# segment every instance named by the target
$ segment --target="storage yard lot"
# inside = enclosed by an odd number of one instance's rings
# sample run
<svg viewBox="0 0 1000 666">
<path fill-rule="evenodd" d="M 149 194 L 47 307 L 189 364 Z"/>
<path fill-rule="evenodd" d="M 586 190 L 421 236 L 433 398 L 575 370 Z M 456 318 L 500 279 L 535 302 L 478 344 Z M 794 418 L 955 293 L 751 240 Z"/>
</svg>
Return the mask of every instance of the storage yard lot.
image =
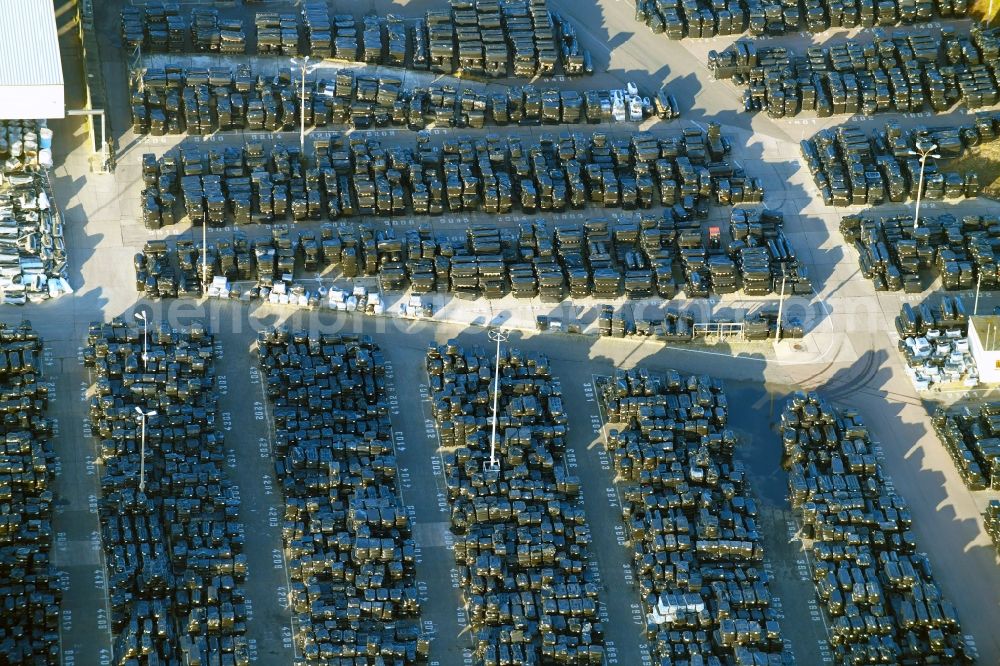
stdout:
<svg viewBox="0 0 1000 666">
<path fill-rule="evenodd" d="M 732 409 L 731 422 L 743 442 L 737 455 L 746 462 L 760 504 L 769 564 L 775 575 L 773 593 L 780 598 L 785 616 L 781 629 L 799 663 L 813 663 L 826 641 L 808 581 L 802 578 L 806 558 L 795 546 L 795 523 L 786 503 L 784 473 L 777 466 L 781 455 L 775 435 L 761 415 L 768 414 L 795 385 L 789 379 L 815 377 L 816 366 L 781 366 L 772 382 L 762 383 L 761 363 L 749 357 L 734 363 L 731 358 L 618 341 L 568 345 L 562 337 L 537 336 L 517 343 L 550 354 L 553 370 L 563 382 L 573 451 L 584 491 L 588 518 L 595 524 L 613 525 L 621 519 L 598 440 L 600 414 L 592 390 L 594 378 L 612 374 L 615 367 L 635 362 L 654 371 L 667 368 L 725 376 Z M 233 430 L 227 432 L 227 447 L 236 453 L 233 477 L 240 486 L 248 535 L 249 577 L 245 590 L 253 603 L 253 621 L 248 626 L 261 659 L 287 660 L 292 652 L 286 638 L 290 617 L 275 591 L 287 585 L 280 559 L 271 558 L 281 539 L 271 517 L 280 506 L 261 447 L 267 445 L 267 410 L 263 421 L 252 417 L 266 402 L 257 394 L 259 378 L 240 356 L 256 339 L 256 327 L 285 319 L 286 313 L 260 313 L 248 322 L 244 305 L 226 304 L 215 314 L 220 343 L 227 352 L 218 363 L 229 387 L 246 387 L 222 397 L 223 413 L 235 414 Z M 422 559 L 417 568 L 419 580 L 426 584 L 428 598 L 421 618 L 433 628 L 432 661 L 459 664 L 466 649 L 450 557 L 445 551 L 447 516 L 441 507 L 443 487 L 434 431 L 427 431 L 428 403 L 414 410 L 412 393 L 408 407 L 393 417 L 393 426 L 403 437 L 397 441 L 404 502 L 412 507 Z M 964 567 L 989 575 L 993 562 L 993 550 L 959 520 L 937 518 L 940 496 L 923 497 L 918 491 L 927 476 L 954 476 L 955 495 L 966 492 L 928 429 L 919 438 L 918 449 L 933 468 L 912 469 L 902 448 L 884 437 L 886 459 L 899 492 L 910 498 L 918 542 L 936 563 L 941 557 L 958 557 Z M 365 320 L 349 323 L 379 336 L 392 367 L 397 394 L 404 405 L 399 386 L 416 387 L 419 396 L 427 379 L 415 359 L 421 355 L 429 338 L 442 342 L 454 336 L 465 345 L 482 344 L 483 333 L 421 323 L 405 331 L 380 331 L 376 321 Z M 100 624 L 103 596 L 93 580 L 100 559 L 91 542 L 88 526 L 96 523 L 89 511 L 67 509 L 56 518 L 65 526 L 68 552 L 94 552 L 87 565 L 55 559 L 71 576 L 68 607 Z M 810 384 L 848 401 L 858 381 L 863 381 L 864 413 L 873 431 L 891 433 L 891 418 L 878 413 L 899 404 L 898 391 L 907 391 L 903 382 L 889 380 L 865 364 L 839 368 L 833 381 L 812 379 Z M 629 587 L 625 553 L 614 530 L 594 530 L 594 548 L 609 616 L 632 618 L 638 595 Z M 50 339 L 55 367 L 67 368 L 56 386 L 59 423 L 81 423 L 84 404 L 76 398 L 83 376 L 71 344 L 54 338 Z M 965 627 L 975 635 L 976 619 L 965 608 L 990 608 L 992 592 L 968 583 L 962 569 L 938 565 L 935 571 L 945 590 L 964 590 L 955 599 Z M 619 663 L 635 663 L 642 655 L 638 623 L 611 621 L 605 643 L 617 653 Z M 93 632 L 87 620 L 63 624 L 63 641 L 81 664 L 100 657 L 100 645 L 80 639 L 79 647 L 71 647 L 75 630 Z M 68 504 L 82 502 L 97 489 L 94 475 L 74 479 L 63 473 L 56 485 Z M 901 409 L 916 420 L 923 406 L 911 399 Z M 76 461 L 64 455 L 61 466 L 76 464 L 89 468 L 87 455 Z M 989 650 L 989 636 L 976 642 L 981 652 Z M 44 330 L 47 319 L 35 315 L 35 326 Z M 956 542 L 974 540 L 971 548 L 950 545 Z M 238 332 L 226 331 L 234 321 L 241 322 Z"/>
<path fill-rule="evenodd" d="M 109 471 L 92 429 L 98 370 L 84 365 L 90 323 L 121 317 L 136 331 L 135 311 L 177 327 L 200 321 L 212 332 L 218 401 L 216 427 L 225 438 L 219 472 L 237 487 L 248 574 L 236 586 L 245 596 L 247 659 L 258 664 L 291 664 L 303 656 L 293 640 L 301 621 L 293 607 L 296 570 L 283 548 L 282 528 L 291 509 L 275 464 L 286 417 L 267 393 L 269 377 L 258 364 L 258 334 L 279 324 L 315 335 L 341 332 L 370 335 L 382 353 L 395 468 L 378 474 L 406 508 L 409 525 L 393 536 L 402 553 L 408 532 L 415 544 L 412 566 L 399 575 L 420 599 L 420 615 L 407 621 L 430 639 L 429 664 L 472 664 L 475 635 L 461 599 L 466 589 L 455 555 L 446 461 L 433 409 L 434 393 L 425 366 L 429 343 L 493 350 L 484 325 L 496 322 L 512 327 L 507 347 L 546 355 L 561 391 L 568 431 L 561 469 L 579 478 L 580 501 L 591 536 L 585 559 L 597 586 L 604 647 L 600 662 L 627 666 L 655 663 L 622 517 L 623 494 L 604 446 L 611 428 L 601 407 L 600 386 L 622 368 L 710 376 L 724 381 L 729 427 L 739 437 L 734 456 L 743 463 L 758 508 L 757 519 L 781 643 L 797 664 L 831 663 L 828 618 L 812 584 L 813 558 L 788 499 L 788 472 L 782 466 L 781 416 L 786 399 L 796 390 L 817 391 L 837 407 L 857 406 L 895 491 L 908 501 L 917 551 L 927 553 L 938 585 L 957 610 L 964 639 L 978 650 L 980 664 L 1000 663 L 1000 639 L 994 629 L 1000 603 L 1000 565 L 981 516 L 996 490 L 969 492 L 930 422 L 934 404 L 976 400 L 989 394 L 978 390 L 918 394 L 906 376 L 893 320 L 904 302 L 919 303 L 937 288 L 918 293 L 875 291 L 858 269 L 857 253 L 842 241 L 841 218 L 865 208 L 825 206 L 800 152 L 799 141 L 849 121 L 861 132 L 874 132 L 893 119 L 903 129 L 967 122 L 966 110 L 898 115 L 768 118 L 766 112 L 741 113 L 740 87 L 714 80 L 707 66 L 709 48 L 721 52 L 737 37 L 672 41 L 633 19 L 634 5 L 613 0 L 550 0 L 576 27 L 581 45 L 592 52 L 595 74 L 584 78 L 558 77 L 538 84 L 568 90 L 622 88 L 628 80 L 653 94 L 665 83 L 682 108 L 680 120 L 646 120 L 641 127 L 661 139 L 717 121 L 733 146 L 729 158 L 764 186 L 764 206 L 783 212 L 785 234 L 810 275 L 815 294 L 788 299 L 786 313 L 806 319 L 806 339 L 669 346 L 647 338 L 612 339 L 531 331 L 537 313 L 593 323 L 601 300 L 589 297 L 569 306 L 509 298 L 494 302 L 436 298 L 437 320 L 398 319 L 216 299 L 146 299 L 137 294 L 132 259 L 150 239 L 201 241 L 201 229 L 184 220 L 156 231 L 142 222 L 143 153 L 176 154 L 178 149 L 220 150 L 258 140 L 266 150 L 277 144 L 298 145 L 297 132 L 221 132 L 206 136 L 142 136 L 133 134 L 125 63 L 132 57 L 117 46 L 121 2 L 95 3 L 110 121 L 119 142 L 114 174 L 92 173 L 85 129 L 74 119 L 54 123 L 56 166 L 50 174 L 56 201 L 63 214 L 72 296 L 0 311 L 0 320 L 11 325 L 28 318 L 45 343 L 43 375 L 51 385 L 47 415 L 57 423 L 50 438 L 59 461 L 53 483 L 53 567 L 66 573 L 58 636 L 64 666 L 116 663 L 121 650 L 111 635 L 112 591 L 98 510 L 102 497 L 101 476 Z M 368 221 L 401 234 L 426 221 L 434 232 L 464 239 L 467 225 L 482 222 L 510 229 L 543 218 L 552 224 L 604 217 L 633 221 L 664 208 L 656 204 L 650 211 L 589 208 L 560 212 L 380 217 Z M 431 129 L 431 143 L 495 133 L 531 141 L 566 130 L 629 136 L 634 127 L 605 122 L 600 125 Z M 732 294 L 704 299 L 676 299 L 716 318 L 746 310 L 778 309 L 774 293 L 760 297 Z M 928 215 L 998 215 L 1000 204 L 980 197 L 953 202 L 924 201 Z M 416 17 L 441 4 L 432 0 L 372 1 L 364 9 Z M 868 29 L 810 35 L 796 31 L 781 42 L 799 48 L 872 31 Z M 364 134 L 388 147 L 413 144 L 413 131 L 388 127 Z M 148 62 L 209 63 L 222 57 L 157 54 Z M 78 103 L 82 88 L 78 69 L 66 67 L 68 103 Z M 731 209 L 713 204 L 703 225 L 726 225 Z M 249 18 L 258 7 L 224 5 L 222 15 Z M 899 200 L 877 208 L 880 216 L 913 211 Z M 230 222 L 208 230 L 209 242 L 233 236 Z M 1000 291 L 982 293 L 980 313 L 1000 304 Z M 264 70 L 276 62 L 256 55 L 233 58 Z M 252 238 L 269 232 L 270 225 L 239 225 Z M 316 221 L 288 225 L 290 232 L 320 230 Z M 333 130 L 311 129 L 306 146 Z M 489 92 L 510 81 L 502 79 L 478 86 Z M 968 31 L 969 19 L 944 21 Z M 407 73 L 416 86 L 432 76 Z M 76 55 L 64 46 L 64 63 Z"/>
</svg>

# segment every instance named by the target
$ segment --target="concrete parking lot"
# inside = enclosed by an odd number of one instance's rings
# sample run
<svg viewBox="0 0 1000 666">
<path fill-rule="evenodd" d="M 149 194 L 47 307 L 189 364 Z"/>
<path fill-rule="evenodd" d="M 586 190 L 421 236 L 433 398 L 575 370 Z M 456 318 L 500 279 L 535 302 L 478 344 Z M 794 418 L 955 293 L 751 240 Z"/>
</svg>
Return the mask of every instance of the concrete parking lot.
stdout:
<svg viewBox="0 0 1000 666">
<path fill-rule="evenodd" d="M 546 352 L 563 387 L 570 421 L 570 444 L 581 480 L 607 614 L 608 664 L 644 664 L 641 628 L 633 614 L 639 603 L 615 527 L 621 523 L 608 464 L 600 448 L 601 417 L 593 392 L 593 379 L 621 367 L 670 368 L 725 378 L 740 449 L 762 507 L 766 553 L 784 612 L 783 633 L 800 664 L 824 663 L 825 632 L 785 494 L 787 478 L 779 466 L 780 438 L 773 425 L 785 396 L 797 388 L 820 390 L 835 403 L 858 406 L 883 450 L 896 490 L 910 501 L 918 546 L 930 555 L 939 583 L 958 609 L 965 631 L 975 640 L 983 664 L 1000 664 L 1000 639 L 993 628 L 1000 607 L 1000 573 L 996 552 L 983 530 L 981 510 L 995 493 L 968 492 L 930 426 L 926 403 L 959 399 L 961 395 L 918 395 L 903 373 L 891 324 L 904 296 L 874 292 L 858 273 L 855 251 L 843 244 L 836 225 L 847 210 L 822 207 L 798 158 L 798 142 L 829 122 L 806 118 L 782 122 L 739 113 L 736 88 L 712 82 L 704 63 L 708 48 L 724 48 L 725 40 L 671 42 L 633 21 L 631 3 L 612 0 L 551 0 L 574 20 L 600 71 L 581 86 L 612 86 L 631 79 L 650 89 L 669 84 L 686 112 L 681 121 L 649 124 L 652 132 L 671 133 L 687 124 L 718 120 L 734 141 L 734 158 L 765 182 L 765 204 L 785 211 L 789 238 L 812 273 L 823 320 L 806 340 L 766 345 L 726 345 L 671 348 L 650 341 L 585 338 L 515 331 L 510 344 Z M 470 641 L 454 574 L 437 443 L 427 403 L 423 357 L 427 343 L 457 338 L 464 344 L 487 344 L 484 329 L 452 323 L 377 319 L 231 302 L 146 302 L 136 297 L 131 258 L 149 237 L 200 237 L 200 230 L 184 225 L 153 235 L 143 228 L 139 214 L 140 160 L 143 152 L 161 153 L 179 142 L 175 138 L 141 139 L 124 130 L 129 126 L 122 52 L 116 48 L 118 2 L 97 3 L 111 115 L 119 142 L 118 171 L 112 175 L 89 172 L 90 153 L 83 126 L 74 118 L 52 124 L 56 131 L 55 194 L 66 220 L 72 297 L 0 312 L 4 322 L 28 317 L 47 342 L 46 371 L 57 395 L 49 412 L 60 424 L 55 442 L 62 469 L 54 487 L 58 497 L 54 561 L 67 574 L 62 629 L 63 665 L 109 664 L 111 646 L 96 507 L 100 469 L 87 425 L 89 375 L 78 358 L 89 321 L 131 316 L 137 307 L 178 325 L 197 317 L 207 320 L 222 346 L 217 371 L 227 379 L 221 409 L 230 456 L 228 470 L 241 488 L 250 572 L 246 587 L 254 613 L 248 627 L 259 664 L 291 664 L 294 654 L 279 523 L 275 513 L 281 505 L 270 460 L 271 427 L 251 348 L 258 329 L 281 322 L 315 331 L 345 329 L 372 334 L 386 352 L 399 409 L 393 415 L 403 500 L 412 510 L 422 557 L 416 571 L 425 597 L 422 621 L 433 638 L 431 664 L 463 664 Z M 498 307 L 458 305 L 447 316 L 453 321 L 533 321 Z M 435 0 L 369 0 L 357 9 L 422 13 Z M 435 218 L 435 228 L 462 233 L 471 216 Z M 901 119 L 903 125 L 955 123 L 965 114 Z M 245 135 L 184 141 L 212 146 L 241 144 Z M 975 199 L 956 210 L 1000 212 L 996 203 Z M 860 124 L 879 127 L 887 118 L 859 119 Z M 980 307 L 995 306 L 998 295 L 986 294 Z M 406 139 L 404 130 L 382 138 L 384 142 Z M 505 225 L 519 220 L 480 217 Z M 530 136 L 545 129 L 512 129 Z M 74 52 L 64 48 L 64 59 L 73 64 Z M 414 220 L 391 220 L 403 228 Z"/>
</svg>

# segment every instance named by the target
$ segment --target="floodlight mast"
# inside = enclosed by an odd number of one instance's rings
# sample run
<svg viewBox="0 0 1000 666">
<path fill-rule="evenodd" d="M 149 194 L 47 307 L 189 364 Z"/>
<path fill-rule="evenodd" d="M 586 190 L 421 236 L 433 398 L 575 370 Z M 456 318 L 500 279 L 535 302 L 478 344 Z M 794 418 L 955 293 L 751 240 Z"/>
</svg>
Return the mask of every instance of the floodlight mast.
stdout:
<svg viewBox="0 0 1000 666">
<path fill-rule="evenodd" d="M 207 221 L 203 217 L 202 222 L 202 277 L 201 275 L 202 291 L 203 295 L 208 295 L 208 286 L 207 241 Z"/>
<path fill-rule="evenodd" d="M 498 418 L 499 379 L 500 365 L 500 343 L 506 341 L 509 337 L 509 333 L 501 329 L 491 329 L 488 334 L 490 340 L 496 342 L 496 349 L 493 406 L 493 412 L 490 451 L 490 459 L 484 463 L 484 473 L 500 474 L 500 463 L 496 455 L 496 430 Z"/>
<path fill-rule="evenodd" d="M 319 67 L 323 63 L 314 61 L 310 65 L 310 56 L 294 57 L 290 59 L 290 62 L 301 71 L 300 113 L 300 155 L 304 157 L 305 118 L 306 114 L 305 93 L 306 75 Z"/>
<path fill-rule="evenodd" d="M 939 159 L 941 156 L 932 152 L 938 149 L 938 146 L 932 142 L 925 144 L 918 140 L 915 145 L 916 149 L 907 151 L 908 155 L 919 156 L 920 167 L 916 200 L 914 217 L 913 230 L 916 231 L 919 225 L 920 213 L 921 197 L 924 185 L 924 176 L 926 161 L 928 157 Z"/>
<path fill-rule="evenodd" d="M 787 268 L 785 264 L 782 264 L 782 277 L 776 328 L 776 343 L 780 342 L 782 334 L 782 326 L 783 308 L 785 297 L 785 290 L 787 275 Z"/>
<path fill-rule="evenodd" d="M 135 406 L 135 412 L 139 415 L 141 422 L 141 438 L 140 461 L 140 470 L 138 487 L 140 492 L 144 492 L 145 486 L 145 459 L 146 437 L 146 421 L 148 417 L 152 417 L 157 415 L 157 411 L 153 410 L 146 412 L 138 406 Z"/>
<path fill-rule="evenodd" d="M 134 317 L 143 323 L 143 351 L 142 355 L 143 367 L 144 373 L 147 369 L 148 355 L 148 319 L 147 314 L 143 311 L 138 311 L 134 313 Z"/>
</svg>

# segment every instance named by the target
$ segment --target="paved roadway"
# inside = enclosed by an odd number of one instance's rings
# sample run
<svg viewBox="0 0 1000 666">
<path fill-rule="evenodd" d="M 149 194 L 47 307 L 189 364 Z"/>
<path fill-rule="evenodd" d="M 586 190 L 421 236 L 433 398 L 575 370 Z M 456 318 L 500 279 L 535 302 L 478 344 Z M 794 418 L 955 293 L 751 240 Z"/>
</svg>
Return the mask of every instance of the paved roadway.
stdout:
<svg viewBox="0 0 1000 666">
<path fill-rule="evenodd" d="M 111 647 L 104 561 L 97 507 L 100 490 L 99 478 L 102 468 L 95 462 L 98 454 L 96 440 L 91 438 L 87 411 L 90 374 L 77 357 L 78 348 L 87 335 L 75 340 L 70 336 L 53 336 L 53 330 L 39 326 L 45 339 L 45 373 L 56 388 L 47 414 L 59 425 L 53 441 L 59 459 L 58 472 L 54 483 L 55 503 L 53 564 L 62 572 L 65 585 L 60 634 L 63 650 L 63 664 L 108 663 Z"/>
<path fill-rule="evenodd" d="M 65 326 L 47 326 L 40 320 L 37 325 L 45 340 L 45 379 L 54 385 L 48 413 L 57 426 L 53 443 L 58 459 L 57 475 L 52 486 L 55 496 L 53 564 L 63 572 L 64 592 L 60 628 L 63 666 L 110 664 L 111 643 L 104 562 L 97 508 L 100 467 L 95 463 L 98 452 L 95 440 L 90 437 L 87 388 L 92 380 L 78 355 L 86 341 L 87 325 L 91 319 L 100 319 L 101 313 L 95 310 L 91 316 L 83 313 Z M 60 49 L 63 62 L 67 108 L 80 108 L 86 103 L 80 64 L 82 49 L 68 16 L 60 15 Z M 53 146 L 64 154 L 79 151 L 81 167 L 86 170 L 86 136 L 74 132 L 81 126 L 77 118 L 63 125 L 74 130 L 73 136 L 66 130 Z M 33 313 L 3 310 L 0 319 L 7 322 L 33 317 Z"/>
<path fill-rule="evenodd" d="M 591 523 L 610 526 L 607 532 L 595 531 L 595 550 L 610 618 L 608 636 L 620 664 L 639 664 L 639 628 L 628 623 L 636 598 L 625 582 L 624 553 L 612 531 L 619 518 L 607 492 L 610 480 L 595 446 L 597 409 L 586 389 L 590 376 L 637 365 L 713 374 L 728 379 L 733 424 L 746 443 L 742 450 L 765 510 L 765 542 L 787 618 L 782 626 L 801 664 L 815 663 L 823 633 L 817 624 L 812 590 L 801 580 L 802 554 L 789 538 L 784 474 L 776 467 L 778 440 L 769 428 L 772 400 L 799 386 L 821 389 L 837 402 L 858 405 L 884 447 L 886 463 L 898 490 L 911 502 L 918 545 L 929 553 L 946 594 L 956 603 L 965 629 L 976 639 L 984 664 L 1000 663 L 1000 640 L 993 628 L 1000 596 L 1000 569 L 979 515 L 990 494 L 967 492 L 930 428 L 925 407 L 906 379 L 894 345 L 891 321 L 902 299 L 896 294 L 873 294 L 870 284 L 859 279 L 853 252 L 842 248 L 836 228 L 842 211 L 813 203 L 811 186 L 796 160 L 796 141 L 821 126 L 814 118 L 784 122 L 738 113 L 735 88 L 711 83 L 700 56 L 714 41 L 675 43 L 633 22 L 631 5 L 613 0 L 551 0 L 566 12 L 571 7 L 582 38 L 606 73 L 594 77 L 593 85 L 632 79 L 651 89 L 668 82 L 687 112 L 686 122 L 718 118 L 736 141 L 736 158 L 769 188 L 766 202 L 785 211 L 789 236 L 812 271 L 826 313 L 822 327 L 802 343 L 763 347 L 671 349 L 656 344 L 616 340 L 570 340 L 558 335 L 537 336 L 523 343 L 548 353 L 566 392 L 574 450 Z M 88 173 L 86 139 L 79 121 L 56 121 L 56 155 L 66 156 L 54 173 L 57 201 L 65 213 L 74 297 L 0 313 L 5 321 L 29 317 L 47 341 L 46 369 L 57 393 L 50 412 L 61 426 L 54 442 L 63 468 L 54 486 L 58 495 L 55 560 L 68 574 L 62 628 L 65 664 L 103 664 L 109 649 L 99 549 L 92 538 L 99 528 L 91 503 L 98 490 L 93 441 L 85 435 L 87 373 L 76 357 L 90 320 L 130 314 L 137 305 L 130 258 L 147 236 L 137 218 L 138 159 L 147 148 L 138 144 L 121 156 L 123 167 L 115 177 Z M 267 493 L 264 475 L 271 472 L 261 447 L 269 426 L 253 417 L 256 397 L 248 351 L 257 327 L 286 319 L 290 311 L 241 304 L 146 303 L 156 317 L 179 322 L 191 316 L 209 317 L 226 353 L 219 362 L 230 389 L 221 406 L 234 424 L 226 439 L 235 457 L 231 471 L 243 490 L 243 520 L 253 544 L 247 588 L 255 614 L 249 628 L 262 664 L 291 663 L 285 628 L 290 621 L 278 595 L 285 577 L 272 552 L 281 545 L 269 510 L 279 499 Z M 391 324 L 343 317 L 298 315 L 306 326 L 355 324 L 378 335 L 392 364 L 401 408 L 393 423 L 400 433 L 399 464 L 410 480 L 403 484 L 404 501 L 412 507 L 423 552 L 417 577 L 428 586 L 424 617 L 435 636 L 432 658 L 440 664 L 461 664 L 468 639 L 463 630 L 446 544 L 434 434 L 426 428 L 427 404 L 419 403 L 423 350 L 428 340 L 459 336 L 466 343 L 483 338 L 480 330 L 425 323 Z M 101 4 L 104 66 L 118 129 L 128 124 L 120 56 L 115 48 L 117 21 L 114 2 Z M 79 74 L 67 66 L 68 104 L 80 105 Z M 981 201 L 961 204 L 965 211 L 997 210 Z M 402 3 L 408 11 L 422 12 L 431 0 Z M 72 65 L 79 52 L 64 47 L 64 60 Z M 933 119 L 942 125 L 962 118 L 960 113 Z M 384 8 L 386 0 L 371 0 L 362 7 Z M 505 313 L 476 305 L 488 318 Z M 903 119 L 904 125 L 928 122 L 917 117 Z M 890 116 L 861 122 L 879 126 Z"/>
<path fill-rule="evenodd" d="M 431 637 L 431 662 L 445 665 L 462 663 L 471 644 L 471 637 L 464 615 L 460 612 L 461 598 L 454 558 L 450 552 L 449 507 L 435 428 L 431 408 L 423 357 L 428 340 L 398 332 L 394 334 L 376 336 L 393 373 L 390 388 L 400 408 L 392 414 L 403 501 L 410 508 L 414 522 L 414 537 L 421 550 L 421 560 L 417 568 L 418 581 L 427 589 L 428 597 L 422 607 L 421 621 Z"/>
<path fill-rule="evenodd" d="M 271 447 L 274 431 L 260 373 L 257 369 L 256 354 L 250 352 L 251 339 L 219 321 L 211 321 L 211 329 L 217 333 L 217 347 L 223 350 L 216 360 L 220 391 L 219 420 L 225 433 L 227 454 L 227 471 L 239 486 L 242 503 L 241 516 L 245 526 L 248 579 L 245 587 L 253 612 L 247 623 L 250 652 L 257 655 L 258 663 L 287 663 L 295 654 L 292 641 L 291 612 L 288 606 L 288 577 L 285 565 L 280 525 L 284 517 L 284 504 L 276 481 Z"/>
</svg>

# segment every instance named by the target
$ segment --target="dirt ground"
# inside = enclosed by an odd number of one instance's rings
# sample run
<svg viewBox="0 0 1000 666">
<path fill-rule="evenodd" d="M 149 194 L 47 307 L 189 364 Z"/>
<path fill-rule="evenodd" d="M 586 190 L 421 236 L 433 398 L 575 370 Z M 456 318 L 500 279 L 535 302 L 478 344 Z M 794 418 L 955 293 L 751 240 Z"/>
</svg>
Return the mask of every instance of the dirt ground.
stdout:
<svg viewBox="0 0 1000 666">
<path fill-rule="evenodd" d="M 978 175 L 983 194 L 993 197 L 1000 197 L 1000 145 L 994 143 L 978 145 L 969 151 L 962 158 L 948 162 L 947 170 L 956 170 L 960 172 L 975 171 Z"/>
<path fill-rule="evenodd" d="M 1000 13 L 1000 3 L 995 0 L 991 3 L 990 0 L 976 0 L 972 5 L 970 12 L 970 16 L 982 20 L 989 12 L 989 19 L 990 23 L 995 25 L 997 14 Z"/>
</svg>

